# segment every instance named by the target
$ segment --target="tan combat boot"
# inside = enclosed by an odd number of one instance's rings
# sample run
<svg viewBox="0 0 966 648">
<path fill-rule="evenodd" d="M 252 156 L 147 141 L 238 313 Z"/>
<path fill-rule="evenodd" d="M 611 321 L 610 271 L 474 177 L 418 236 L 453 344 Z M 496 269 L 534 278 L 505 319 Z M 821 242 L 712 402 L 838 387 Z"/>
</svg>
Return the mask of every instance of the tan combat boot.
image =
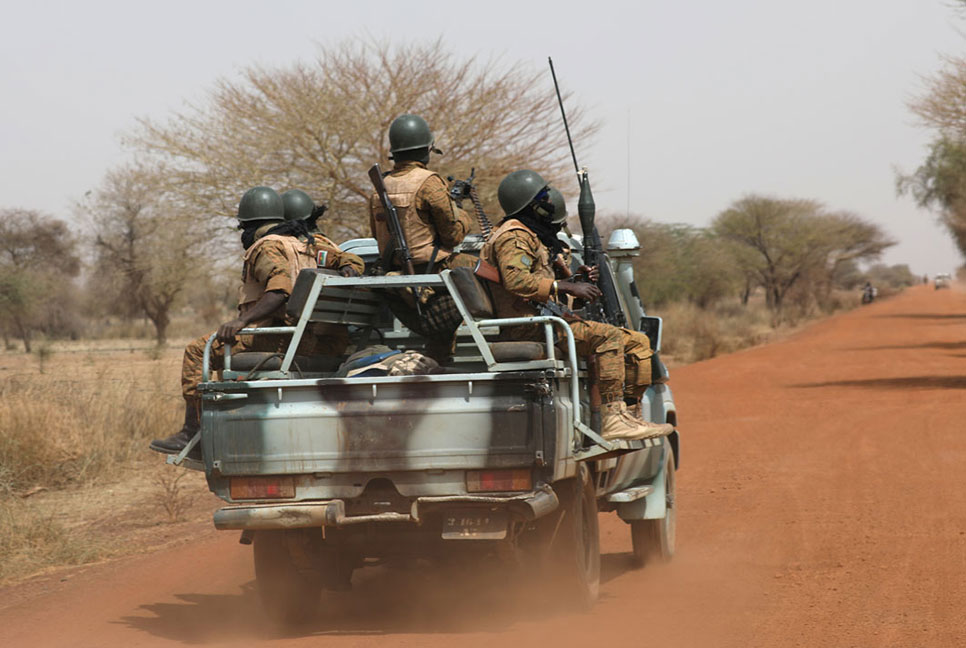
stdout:
<svg viewBox="0 0 966 648">
<path fill-rule="evenodd" d="M 606 440 L 619 439 L 626 439 L 630 440 L 661 437 L 669 435 L 674 429 L 673 425 L 654 423 L 633 418 L 628 412 L 626 404 L 620 399 L 610 403 L 604 404 L 602 408 L 602 425 L 601 436 Z"/>
</svg>

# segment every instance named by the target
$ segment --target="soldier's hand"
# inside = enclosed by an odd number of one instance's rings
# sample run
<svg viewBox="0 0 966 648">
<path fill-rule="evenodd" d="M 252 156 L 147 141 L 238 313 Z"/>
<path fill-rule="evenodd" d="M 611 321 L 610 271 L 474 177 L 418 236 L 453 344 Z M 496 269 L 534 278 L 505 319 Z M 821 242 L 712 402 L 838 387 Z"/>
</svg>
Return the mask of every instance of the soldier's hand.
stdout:
<svg viewBox="0 0 966 648">
<path fill-rule="evenodd" d="M 600 289 L 595 285 L 591 283 L 577 283 L 569 281 L 558 282 L 558 292 L 573 295 L 574 297 L 588 301 L 592 301 L 600 297 L 601 293 Z"/>
<path fill-rule="evenodd" d="M 239 318 L 237 318 L 222 324 L 217 331 L 217 336 L 220 341 L 224 343 L 233 342 L 239 331 L 245 327 L 247 323 Z"/>
<path fill-rule="evenodd" d="M 582 265 L 578 268 L 578 272 L 586 276 L 591 283 L 597 283 L 599 279 L 599 266 L 592 266 Z"/>
<path fill-rule="evenodd" d="M 357 277 L 361 274 L 352 266 L 347 265 L 340 268 L 339 271 L 340 275 L 344 277 Z"/>
</svg>

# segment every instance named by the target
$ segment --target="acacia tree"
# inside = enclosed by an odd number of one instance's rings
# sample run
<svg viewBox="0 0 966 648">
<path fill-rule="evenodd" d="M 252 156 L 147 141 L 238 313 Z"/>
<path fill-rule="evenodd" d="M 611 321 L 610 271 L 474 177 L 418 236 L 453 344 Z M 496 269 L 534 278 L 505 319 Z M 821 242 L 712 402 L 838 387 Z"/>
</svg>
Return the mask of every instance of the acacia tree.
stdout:
<svg viewBox="0 0 966 648">
<path fill-rule="evenodd" d="M 76 240 L 63 221 L 35 210 L 21 209 L 0 209 L 0 320 L 6 330 L 9 326 L 22 341 L 26 352 L 30 353 L 32 335 L 35 330 L 51 328 L 62 309 L 58 305 L 68 300 L 72 281 L 79 271 L 80 263 L 76 251 Z"/>
<path fill-rule="evenodd" d="M 331 207 L 319 224 L 334 238 L 368 235 L 366 201 L 372 190 L 365 172 L 375 162 L 388 163 L 387 131 L 392 119 L 403 113 L 417 113 L 427 119 L 445 155 L 433 161 L 443 175 L 465 176 L 475 166 L 486 210 L 496 213 L 496 186 L 505 173 L 521 167 L 534 168 L 550 180 L 569 179 L 566 141 L 548 74 L 519 64 L 505 64 L 499 60 L 460 59 L 438 42 L 422 45 L 377 44 L 371 41 L 351 41 L 320 48 L 315 62 L 299 62 L 276 68 L 248 67 L 238 80 L 220 80 L 204 100 L 162 122 L 145 119 L 125 141 L 140 153 L 164 162 L 166 187 L 199 212 L 233 217 L 239 196 L 253 185 L 270 185 L 279 189 L 300 188 Z M 570 104 L 567 115 L 578 143 L 596 130 L 579 107 Z"/>
<path fill-rule="evenodd" d="M 166 343 L 171 312 L 192 277 L 207 281 L 211 255 L 201 253 L 213 236 L 203 217 L 199 217 L 181 203 L 176 194 L 167 189 L 167 180 L 163 169 L 141 166 L 123 166 L 107 172 L 99 188 L 89 193 L 79 205 L 79 211 L 88 221 L 93 232 L 95 253 L 94 270 L 100 285 L 117 289 L 117 293 L 100 297 L 111 301 L 112 310 L 123 314 L 140 313 L 153 322 L 158 346 Z"/>
<path fill-rule="evenodd" d="M 935 137 L 930 145 L 926 159 L 911 175 L 897 174 L 897 192 L 911 194 L 919 206 L 937 210 L 940 223 L 945 226 L 962 254 L 966 257 L 966 57 L 945 57 L 943 68 L 927 80 L 926 90 L 910 103 L 910 108 L 924 126 L 935 131 Z M 966 2 L 960 0 L 961 6 L 966 7 Z"/>
<path fill-rule="evenodd" d="M 819 202 L 807 200 L 787 200 L 751 195 L 738 200 L 714 219 L 712 229 L 715 234 L 732 245 L 732 252 L 740 268 L 759 285 L 764 288 L 768 307 L 779 317 L 786 297 L 790 290 L 800 284 L 810 284 L 804 289 L 810 292 L 826 293 L 837 269 L 846 262 L 877 258 L 884 249 L 894 244 L 878 226 L 848 212 L 828 213 Z"/>
</svg>

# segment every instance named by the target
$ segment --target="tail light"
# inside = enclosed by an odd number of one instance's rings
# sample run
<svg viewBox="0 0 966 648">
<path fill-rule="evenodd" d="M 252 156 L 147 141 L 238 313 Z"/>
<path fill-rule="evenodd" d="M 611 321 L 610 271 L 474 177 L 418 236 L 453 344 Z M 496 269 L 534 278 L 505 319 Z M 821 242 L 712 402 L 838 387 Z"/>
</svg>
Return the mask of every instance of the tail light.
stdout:
<svg viewBox="0 0 966 648">
<path fill-rule="evenodd" d="M 233 500 L 262 499 L 284 499 L 295 498 L 295 486 L 293 477 L 277 476 L 272 476 L 260 477 L 230 477 L 230 495 Z"/>
<path fill-rule="evenodd" d="M 523 491 L 532 490 L 532 477 L 529 469 L 510 469 L 503 470 L 466 471 L 466 486 L 468 492 L 492 492 Z"/>
</svg>

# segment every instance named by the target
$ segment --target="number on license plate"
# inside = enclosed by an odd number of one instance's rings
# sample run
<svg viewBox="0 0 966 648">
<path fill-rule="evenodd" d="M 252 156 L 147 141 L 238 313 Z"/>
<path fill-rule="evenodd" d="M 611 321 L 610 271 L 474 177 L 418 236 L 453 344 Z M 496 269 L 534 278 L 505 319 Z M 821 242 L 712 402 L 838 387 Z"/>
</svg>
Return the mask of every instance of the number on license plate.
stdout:
<svg viewBox="0 0 966 648">
<path fill-rule="evenodd" d="M 506 538 L 507 530 L 507 514 L 502 511 L 493 511 L 482 509 L 469 509 L 447 512 L 443 516 L 442 539 L 457 539 L 494 540 Z"/>
</svg>

